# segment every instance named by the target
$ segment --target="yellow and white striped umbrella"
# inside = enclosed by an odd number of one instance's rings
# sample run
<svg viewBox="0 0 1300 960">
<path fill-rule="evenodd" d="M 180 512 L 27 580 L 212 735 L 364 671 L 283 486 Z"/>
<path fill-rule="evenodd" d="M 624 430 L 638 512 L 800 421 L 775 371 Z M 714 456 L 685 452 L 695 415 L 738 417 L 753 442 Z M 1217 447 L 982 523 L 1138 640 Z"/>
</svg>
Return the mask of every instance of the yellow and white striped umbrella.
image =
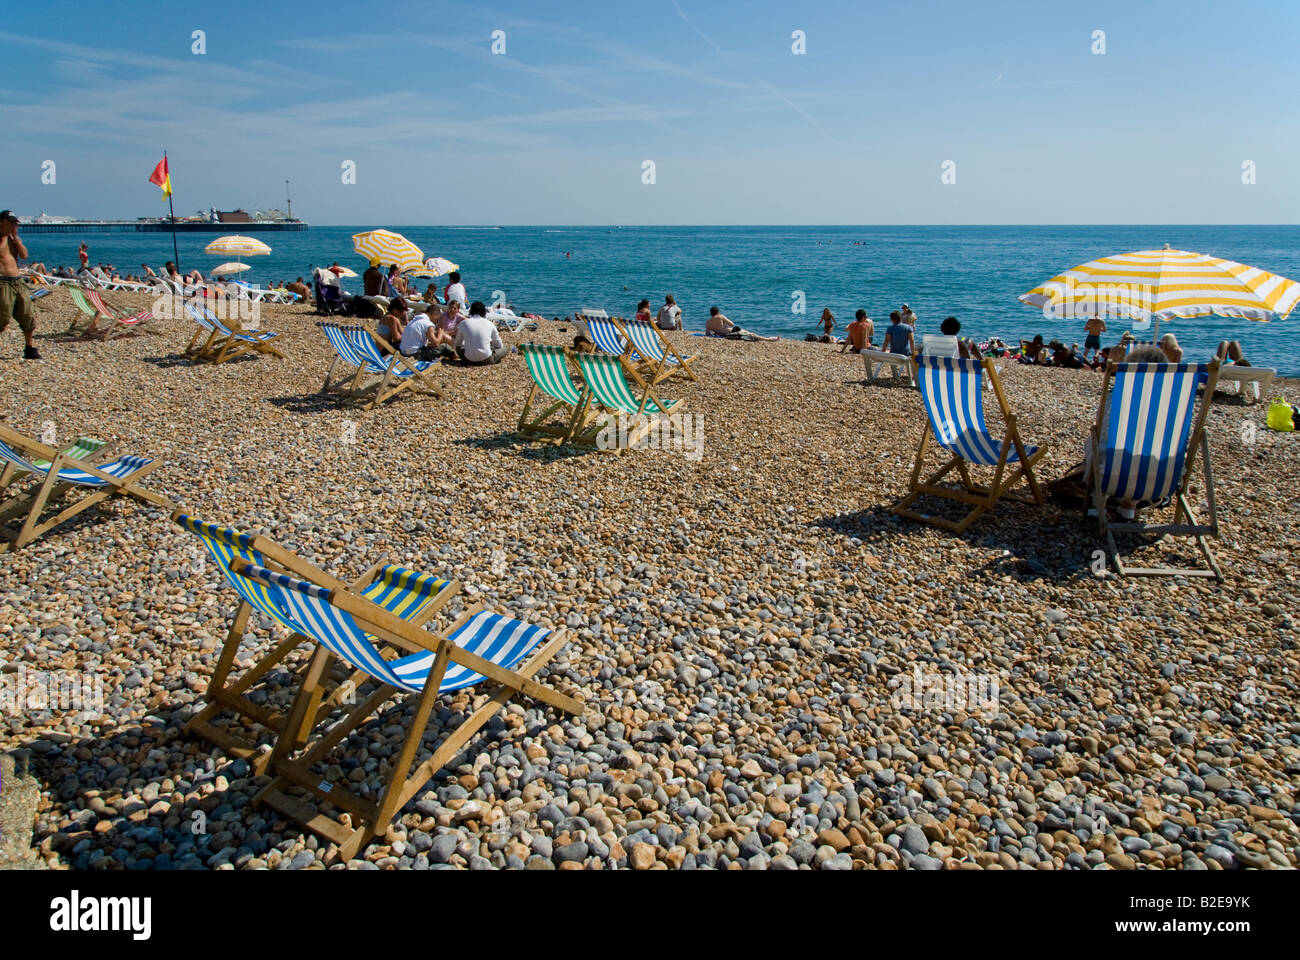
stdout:
<svg viewBox="0 0 1300 960">
<path fill-rule="evenodd" d="M 228 262 L 212 269 L 208 272 L 212 275 L 217 276 L 239 273 L 247 271 L 251 269 L 249 266 L 238 262 Z"/>
<path fill-rule="evenodd" d="M 270 247 L 261 241 L 251 237 L 236 235 L 229 235 L 217 239 L 209 243 L 204 249 L 205 254 L 239 258 L 246 256 L 268 255 L 272 252 Z"/>
<path fill-rule="evenodd" d="M 1209 255 L 1166 248 L 1141 251 L 1101 258 L 1073 268 L 1022 295 L 1017 299 L 1056 318 L 1086 319 L 1095 315 L 1131 318 L 1138 321 L 1154 321 L 1158 331 L 1160 320 L 1215 315 L 1264 321 L 1286 317 L 1300 300 L 1300 283 L 1259 269 Z"/>
<path fill-rule="evenodd" d="M 357 234 L 352 237 L 355 252 L 369 260 L 378 260 L 383 267 L 395 263 L 401 271 L 416 270 L 423 267 L 423 253 L 416 245 L 400 234 L 386 230 L 378 229 Z"/>
</svg>

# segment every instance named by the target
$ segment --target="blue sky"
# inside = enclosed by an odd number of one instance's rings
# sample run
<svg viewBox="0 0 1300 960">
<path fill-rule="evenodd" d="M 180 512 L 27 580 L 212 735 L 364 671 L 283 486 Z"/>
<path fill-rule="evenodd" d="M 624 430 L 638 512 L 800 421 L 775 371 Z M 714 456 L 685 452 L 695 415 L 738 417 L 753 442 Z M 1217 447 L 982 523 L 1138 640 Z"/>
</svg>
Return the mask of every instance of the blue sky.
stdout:
<svg viewBox="0 0 1300 960">
<path fill-rule="evenodd" d="M 525 3 L 251 3 L 229 0 L 202 14 L 183 4 L 13 4 L 0 23 L 0 105 L 7 133 L 0 154 L 0 204 L 24 213 L 131 218 L 165 211 L 147 176 L 166 146 L 180 211 L 282 205 L 285 179 L 291 179 L 295 213 L 317 224 L 1078 223 L 1295 223 L 1299 221 L 1300 79 L 1293 48 L 1300 33 L 1300 2 L 1271 2 L 899 2 L 819 0 L 815 3 L 667 0 Z M 206 54 L 191 53 L 193 30 L 205 30 Z M 1093 54 L 1093 31 L 1105 30 L 1106 54 Z M 491 53 L 494 30 L 505 31 L 505 54 Z M 941 183 L 943 162 L 955 163 L 956 184 Z M 356 183 L 341 183 L 343 162 L 355 162 Z M 791 52 L 795 29 L 806 35 L 806 54 Z M 40 182 L 46 160 L 55 161 L 56 183 Z M 1244 161 L 1255 163 L 1256 184 L 1242 184 Z M 641 183 L 645 160 L 655 162 L 655 184 Z"/>
</svg>

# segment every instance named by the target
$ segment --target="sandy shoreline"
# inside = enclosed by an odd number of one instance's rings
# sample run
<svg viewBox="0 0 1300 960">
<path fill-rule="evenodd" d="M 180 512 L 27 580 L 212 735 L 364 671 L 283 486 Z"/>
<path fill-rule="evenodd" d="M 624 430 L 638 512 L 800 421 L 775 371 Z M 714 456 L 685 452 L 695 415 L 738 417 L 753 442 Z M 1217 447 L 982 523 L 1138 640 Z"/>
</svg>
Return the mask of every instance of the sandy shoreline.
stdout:
<svg viewBox="0 0 1300 960">
<path fill-rule="evenodd" d="M 263 306 L 262 323 L 288 356 L 195 367 L 178 355 L 194 329 L 182 320 L 161 321 L 165 333 L 106 344 L 38 338 L 45 362 L 23 362 L 16 329 L 0 349 L 7 388 L 0 409 L 11 427 L 36 435 L 51 420 L 61 441 L 84 434 L 121 440 L 121 450 L 164 460 L 149 484 L 200 518 L 261 531 L 331 571 L 357 575 L 381 557 L 458 577 L 491 607 L 573 629 L 549 680 L 588 699 L 580 721 L 525 703 L 484 734 L 362 857 L 377 866 L 801 867 L 1294 867 L 1300 857 L 1300 812 L 1292 798 L 1300 766 L 1294 567 L 1300 535 L 1300 440 L 1264 429 L 1265 404 L 1217 401 L 1208 422 L 1223 533 L 1216 546 L 1226 583 L 1097 579 L 1087 566 L 1101 539 L 1075 512 L 1006 505 L 959 537 L 893 518 L 924 419 L 915 390 L 865 386 L 861 358 L 805 342 L 743 344 L 677 335 L 682 352 L 697 354 L 700 382 L 662 385 L 703 418 L 703 459 L 645 450 L 615 457 L 556 450 L 513 435 L 529 380 L 518 355 L 493 368 L 438 370 L 448 399 L 405 399 L 364 414 L 317 395 L 331 355 L 310 308 Z M 76 670 L 103 676 L 109 723 L 0 715 L 0 749 L 30 748 L 44 790 L 37 834 L 43 855 L 71 867 L 318 865 L 325 844 L 248 803 L 260 782 L 205 742 L 180 734 L 205 685 L 235 605 L 233 592 L 192 568 L 197 544 L 154 508 L 121 500 L 53 532 L 0 562 L 0 670 Z M 1039 476 L 1052 479 L 1083 458 L 1083 435 L 1095 414 L 1100 374 L 1004 364 L 1003 380 L 1027 441 L 1051 445 Z M 998 675 L 997 715 L 898 707 L 898 684 L 917 671 Z M 39 336 L 67 326 L 73 307 L 64 289 L 40 300 Z M 370 776 L 389 739 L 375 723 L 371 742 L 350 747 L 351 768 Z M 568 342 L 576 328 L 546 323 L 506 341 Z M 206 811 L 210 835 L 196 839 L 187 827 L 193 810 Z M 1278 380 L 1273 391 L 1297 400 L 1297 381 Z M 116 293 L 113 303 L 145 307 L 150 298 Z M 505 818 L 510 831 L 489 835 L 486 824 Z"/>
</svg>

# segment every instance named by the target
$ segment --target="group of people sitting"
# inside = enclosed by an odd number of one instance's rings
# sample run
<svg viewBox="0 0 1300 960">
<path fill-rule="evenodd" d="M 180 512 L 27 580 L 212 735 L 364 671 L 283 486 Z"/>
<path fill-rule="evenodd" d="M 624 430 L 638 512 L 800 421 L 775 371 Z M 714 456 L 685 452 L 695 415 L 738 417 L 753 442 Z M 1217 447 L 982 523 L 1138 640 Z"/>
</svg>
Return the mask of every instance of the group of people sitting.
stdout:
<svg viewBox="0 0 1300 960">
<path fill-rule="evenodd" d="M 406 356 L 419 360 L 456 359 L 471 365 L 485 365 L 499 363 L 509 352 L 495 324 L 488 318 L 485 303 L 476 300 L 468 307 L 468 315 L 462 314 L 462 301 L 450 299 L 445 307 L 437 303 L 426 304 L 423 309 L 409 307 L 405 299 L 399 296 L 391 299 L 386 312 L 377 325 L 378 332 L 387 344 Z"/>
</svg>

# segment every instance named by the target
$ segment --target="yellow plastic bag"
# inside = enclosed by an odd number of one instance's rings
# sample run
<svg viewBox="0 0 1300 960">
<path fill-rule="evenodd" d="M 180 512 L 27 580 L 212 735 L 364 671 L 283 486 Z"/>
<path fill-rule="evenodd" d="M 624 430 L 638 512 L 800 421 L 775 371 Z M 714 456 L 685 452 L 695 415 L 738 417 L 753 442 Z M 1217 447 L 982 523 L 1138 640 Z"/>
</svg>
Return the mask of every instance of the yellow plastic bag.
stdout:
<svg viewBox="0 0 1300 960">
<path fill-rule="evenodd" d="M 1293 407 L 1279 396 L 1271 401 L 1267 413 L 1267 424 L 1270 429 L 1281 432 L 1291 432 L 1295 430 Z"/>
</svg>

